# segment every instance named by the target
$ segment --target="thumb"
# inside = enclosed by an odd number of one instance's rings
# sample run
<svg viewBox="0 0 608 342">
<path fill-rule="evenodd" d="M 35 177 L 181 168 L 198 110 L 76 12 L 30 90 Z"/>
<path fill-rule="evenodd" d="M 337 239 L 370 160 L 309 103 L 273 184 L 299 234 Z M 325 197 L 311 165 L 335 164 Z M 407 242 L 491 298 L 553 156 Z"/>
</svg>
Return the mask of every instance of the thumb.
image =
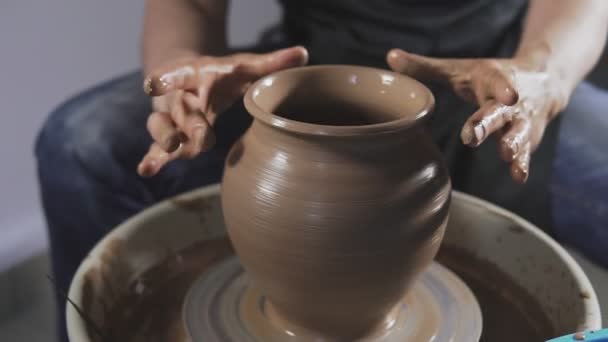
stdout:
<svg viewBox="0 0 608 342">
<path fill-rule="evenodd" d="M 387 62 L 392 70 L 420 80 L 430 80 L 434 81 L 449 82 L 452 77 L 459 71 L 461 62 L 456 59 L 448 59 L 432 58 L 406 52 L 400 49 L 392 49 L 387 55 Z"/>
<path fill-rule="evenodd" d="M 250 71 L 258 77 L 261 77 L 274 72 L 284 69 L 306 65 L 308 62 L 308 52 L 302 45 L 279 50 L 269 53 L 260 55 L 251 61 L 250 67 Z"/>
</svg>

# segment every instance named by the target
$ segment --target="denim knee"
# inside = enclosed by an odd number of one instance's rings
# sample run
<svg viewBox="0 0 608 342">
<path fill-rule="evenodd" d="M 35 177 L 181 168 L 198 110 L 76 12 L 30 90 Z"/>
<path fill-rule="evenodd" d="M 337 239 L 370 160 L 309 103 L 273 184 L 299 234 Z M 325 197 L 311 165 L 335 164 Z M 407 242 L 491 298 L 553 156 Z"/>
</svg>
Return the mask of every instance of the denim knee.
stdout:
<svg viewBox="0 0 608 342">
<path fill-rule="evenodd" d="M 601 264 L 608 266 L 608 185 L 608 141 L 605 136 L 608 129 L 608 118 L 605 114 L 605 110 L 608 106 L 608 93 L 583 82 L 577 89 L 563 115 L 553 168 L 553 175 L 551 185 L 551 192 L 553 207 L 554 230 L 558 239 L 577 248 Z"/>
<path fill-rule="evenodd" d="M 134 73 L 110 81 L 90 89 L 76 96 L 57 107 L 49 116 L 38 134 L 35 144 L 35 154 L 38 161 L 38 168 L 41 173 L 68 171 L 70 167 L 87 168 L 96 172 L 107 168 L 110 161 L 124 163 L 129 159 L 136 163 L 135 154 L 143 155 L 149 139 L 145 130 L 145 120 L 150 111 L 150 102 L 141 91 L 141 74 Z"/>
</svg>

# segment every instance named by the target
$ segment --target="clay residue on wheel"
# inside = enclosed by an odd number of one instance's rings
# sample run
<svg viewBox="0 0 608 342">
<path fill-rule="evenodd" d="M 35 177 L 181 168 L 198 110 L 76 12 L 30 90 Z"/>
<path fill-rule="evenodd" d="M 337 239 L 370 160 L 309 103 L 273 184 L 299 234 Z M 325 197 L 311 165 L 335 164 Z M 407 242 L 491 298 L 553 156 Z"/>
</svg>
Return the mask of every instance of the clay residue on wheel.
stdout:
<svg viewBox="0 0 608 342">
<path fill-rule="evenodd" d="M 103 331 L 115 341 L 128 342 L 184 342 L 189 341 L 184 326 L 181 313 L 185 296 L 194 280 L 206 270 L 218 261 L 234 253 L 228 239 L 200 241 L 168 257 L 146 271 L 141 272 L 129 281 L 125 281 L 121 290 L 117 293 L 95 292 L 87 296 L 91 299 L 97 301 L 86 306 L 90 308 L 103 308 L 99 322 Z M 100 281 L 99 270 L 91 273 L 91 281 L 96 282 Z M 115 299 L 108 301 L 105 295 L 109 295 Z M 95 333 L 90 332 L 91 339 Z M 98 290 L 94 285 L 93 289 Z"/>
<path fill-rule="evenodd" d="M 525 229 L 522 226 L 518 225 L 512 225 L 507 228 L 512 232 L 517 234 L 521 234 L 525 233 Z"/>
<path fill-rule="evenodd" d="M 181 197 L 176 197 L 171 199 L 170 202 L 178 208 L 187 211 L 198 213 L 206 213 L 214 209 L 214 203 L 215 199 L 204 197 L 198 196 L 193 198 Z"/>
<path fill-rule="evenodd" d="M 196 196 L 198 197 L 187 197 L 181 196 L 170 199 L 170 201 L 173 205 L 179 209 L 192 213 L 196 215 L 201 226 L 207 234 L 209 233 L 208 228 L 206 225 L 209 214 L 214 210 L 216 206 L 214 203 L 215 199 L 211 198 Z"/>
<path fill-rule="evenodd" d="M 125 254 L 125 244 L 123 240 L 115 238 L 107 241 L 103 246 L 103 250 L 98 257 L 99 263 L 87 271 L 83 278 L 82 291 L 82 307 L 80 308 L 85 316 L 85 320 L 92 322 L 86 325 L 89 336 L 95 341 L 99 341 L 113 340 L 111 333 L 107 328 L 107 322 L 109 315 L 108 308 L 113 305 L 124 289 L 125 284 L 129 282 L 129 277 L 133 276 L 133 271 L 127 261 L 123 258 Z M 105 340 L 100 336 L 100 333 L 104 336 Z"/>
<path fill-rule="evenodd" d="M 464 249 L 443 245 L 438 253 L 437 260 L 460 276 L 475 294 L 482 310 L 483 324 L 483 330 L 480 342 L 542 341 L 547 340 L 555 336 L 555 329 L 535 297 L 531 295 L 496 265 L 488 261 L 480 259 Z"/>
</svg>

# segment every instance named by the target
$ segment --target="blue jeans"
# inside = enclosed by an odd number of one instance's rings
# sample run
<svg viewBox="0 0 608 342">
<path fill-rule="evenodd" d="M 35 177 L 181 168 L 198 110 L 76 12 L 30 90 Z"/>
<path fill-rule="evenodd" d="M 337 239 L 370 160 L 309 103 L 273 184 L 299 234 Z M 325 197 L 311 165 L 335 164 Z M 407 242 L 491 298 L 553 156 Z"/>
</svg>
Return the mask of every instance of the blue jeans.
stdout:
<svg viewBox="0 0 608 342">
<path fill-rule="evenodd" d="M 36 153 L 42 198 L 50 236 L 53 270 L 59 286 L 66 290 L 78 265 L 95 243 L 114 227 L 139 211 L 163 199 L 194 188 L 220 181 L 224 159 L 231 145 L 244 131 L 251 121 L 240 101 L 218 119 L 216 126 L 218 141 L 214 149 L 190 161 L 176 161 L 161 171 L 158 176 L 147 179 L 139 177 L 136 172 L 138 162 L 148 149 L 151 139 L 145 129 L 147 117 L 151 109 L 149 100 L 142 92 L 142 78 L 140 73 L 134 73 L 97 86 L 69 100 L 52 113 L 41 131 L 36 144 Z M 551 179 L 547 181 L 553 215 L 550 230 L 556 238 L 579 249 L 601 264 L 608 266 L 608 212 L 608 116 L 608 93 L 583 82 L 573 95 L 569 106 L 562 115 L 561 129 L 558 138 Z M 455 126 L 449 129 L 457 132 L 461 127 Z M 61 329 L 66 329 L 61 316 Z M 460 190 L 468 191 L 464 185 Z M 59 312 L 63 316 L 63 305 Z"/>
<path fill-rule="evenodd" d="M 608 92 L 584 82 L 576 91 L 563 115 L 553 167 L 553 175 L 549 186 L 551 200 L 554 236 L 560 241 L 574 247 L 601 265 L 608 267 Z"/>
</svg>

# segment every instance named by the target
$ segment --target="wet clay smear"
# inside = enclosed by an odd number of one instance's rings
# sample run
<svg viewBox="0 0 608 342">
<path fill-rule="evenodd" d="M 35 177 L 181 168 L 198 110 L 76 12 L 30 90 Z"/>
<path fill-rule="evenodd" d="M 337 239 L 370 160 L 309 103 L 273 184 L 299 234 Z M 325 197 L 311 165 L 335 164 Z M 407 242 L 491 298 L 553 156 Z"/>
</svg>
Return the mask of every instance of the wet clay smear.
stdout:
<svg viewBox="0 0 608 342">
<path fill-rule="evenodd" d="M 102 329 L 113 341 L 128 342 L 189 342 L 182 318 L 182 306 L 186 295 L 193 282 L 208 269 L 217 262 L 233 254 L 233 250 L 227 238 L 220 240 L 210 240 L 197 243 L 177 253 L 138 276 L 107 312 L 105 318 L 106 324 Z"/>
<path fill-rule="evenodd" d="M 112 341 L 131 342 L 189 342 L 182 318 L 182 306 L 189 288 L 198 277 L 218 262 L 233 254 L 232 248 L 228 239 L 199 242 L 177 253 L 141 274 L 132 281 L 111 307 L 105 310 L 105 323 L 101 328 Z M 482 309 L 484 325 L 481 342 L 502 342 L 523 341 L 527 342 L 544 341 L 552 337 L 553 328 L 534 298 L 516 284 L 493 264 L 480 260 L 463 250 L 443 246 L 436 259 L 461 277 L 476 295 Z"/>
<path fill-rule="evenodd" d="M 465 250 L 446 246 L 442 246 L 436 260 L 456 273 L 469 287 L 475 295 L 481 307 L 483 320 L 483 330 L 480 342 L 511 342 L 516 341 L 535 342 L 546 341 L 554 336 L 554 330 L 551 323 L 534 297 L 529 294 L 525 289 L 518 285 L 507 275 L 495 265 L 487 261 L 481 260 Z"/>
</svg>

